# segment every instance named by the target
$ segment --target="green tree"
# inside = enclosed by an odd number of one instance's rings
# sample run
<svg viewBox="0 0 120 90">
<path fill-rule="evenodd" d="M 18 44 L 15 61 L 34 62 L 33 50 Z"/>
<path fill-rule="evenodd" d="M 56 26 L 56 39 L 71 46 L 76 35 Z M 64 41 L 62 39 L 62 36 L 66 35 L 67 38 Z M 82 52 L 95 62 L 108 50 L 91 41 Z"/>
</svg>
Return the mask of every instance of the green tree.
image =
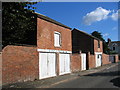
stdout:
<svg viewBox="0 0 120 90">
<path fill-rule="evenodd" d="M 35 7 L 32 6 L 37 3 L 31 2 L 3 2 L 2 5 L 2 41 L 3 47 L 7 45 L 16 44 L 28 44 L 35 45 L 36 43 L 36 15 L 34 13 Z"/>
<path fill-rule="evenodd" d="M 107 43 L 100 32 L 96 31 L 94 31 L 90 34 L 95 37 L 96 37 L 101 40 L 103 41 L 103 52 L 107 54 L 110 54 L 110 49 L 108 47 Z"/>
<path fill-rule="evenodd" d="M 102 34 L 100 32 L 96 31 L 95 31 L 91 33 L 91 35 L 96 37 L 103 41 L 105 41 L 103 38 Z"/>
</svg>

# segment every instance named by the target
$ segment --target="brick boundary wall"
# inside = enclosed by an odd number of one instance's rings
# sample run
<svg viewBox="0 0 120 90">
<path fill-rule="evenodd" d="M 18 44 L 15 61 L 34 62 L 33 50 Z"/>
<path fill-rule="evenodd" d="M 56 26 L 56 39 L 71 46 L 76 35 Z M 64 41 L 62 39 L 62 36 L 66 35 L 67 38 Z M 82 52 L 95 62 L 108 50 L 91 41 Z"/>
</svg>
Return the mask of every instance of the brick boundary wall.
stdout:
<svg viewBox="0 0 120 90">
<path fill-rule="evenodd" d="M 105 65 L 106 64 L 110 64 L 111 62 L 109 58 L 109 55 L 103 53 L 102 56 L 102 64 Z"/>
<path fill-rule="evenodd" d="M 77 72 L 81 71 L 81 55 L 79 54 L 72 54 L 71 57 L 71 68 L 72 72 Z"/>
<path fill-rule="evenodd" d="M 77 72 L 81 71 L 81 54 L 75 53 L 76 54 L 72 54 L 71 58 L 72 56 L 71 64 L 71 68 L 72 72 Z M 89 53 L 85 54 L 87 55 L 86 58 L 86 70 L 87 68 L 90 69 L 95 68 L 95 55 L 93 55 Z M 87 63 L 88 61 L 88 65 L 87 67 Z"/>
<path fill-rule="evenodd" d="M 95 68 L 96 63 L 95 65 L 96 62 L 95 59 L 95 55 L 90 54 L 90 52 L 88 52 L 88 59 L 89 69 L 94 68 Z"/>
<path fill-rule="evenodd" d="M 103 66 L 104 64 L 108 64 L 112 63 L 112 61 L 110 57 L 111 56 L 115 57 L 115 62 L 119 62 L 119 55 L 118 54 L 108 55 L 103 53 L 102 57 L 103 55 L 102 62 Z"/>
<path fill-rule="evenodd" d="M 115 62 L 119 62 L 120 60 L 119 59 L 119 55 L 117 53 L 115 56 L 116 61 L 115 59 Z"/>
<path fill-rule="evenodd" d="M 5 85 L 3 84 L 8 84 L 18 82 L 30 81 L 28 80 L 32 81 L 36 79 L 38 79 L 38 70 L 39 72 L 38 68 L 39 70 L 38 66 L 39 62 L 38 64 L 38 56 L 37 47 L 27 46 L 17 46 L 9 45 L 5 47 L 2 51 L 2 84 Z"/>
</svg>

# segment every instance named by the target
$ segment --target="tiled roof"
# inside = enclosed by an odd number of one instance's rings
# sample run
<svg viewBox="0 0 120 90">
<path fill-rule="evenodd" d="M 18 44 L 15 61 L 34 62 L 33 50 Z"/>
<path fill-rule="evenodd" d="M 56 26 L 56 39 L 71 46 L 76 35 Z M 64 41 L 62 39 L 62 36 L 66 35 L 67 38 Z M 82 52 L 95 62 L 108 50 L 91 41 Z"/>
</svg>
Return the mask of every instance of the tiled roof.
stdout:
<svg viewBox="0 0 120 90">
<path fill-rule="evenodd" d="M 111 43 L 120 43 L 120 41 L 111 41 Z"/>
<path fill-rule="evenodd" d="M 75 28 L 72 30 L 77 30 L 82 33 L 94 39 L 96 39 L 101 41 L 103 40 L 100 40 L 100 39 L 89 34 L 83 31 L 79 30 Z"/>
<path fill-rule="evenodd" d="M 66 28 L 71 29 L 71 28 L 59 22 L 48 17 L 44 15 L 38 13 L 34 13 L 37 14 L 38 17 L 47 21 L 55 24 Z"/>
</svg>

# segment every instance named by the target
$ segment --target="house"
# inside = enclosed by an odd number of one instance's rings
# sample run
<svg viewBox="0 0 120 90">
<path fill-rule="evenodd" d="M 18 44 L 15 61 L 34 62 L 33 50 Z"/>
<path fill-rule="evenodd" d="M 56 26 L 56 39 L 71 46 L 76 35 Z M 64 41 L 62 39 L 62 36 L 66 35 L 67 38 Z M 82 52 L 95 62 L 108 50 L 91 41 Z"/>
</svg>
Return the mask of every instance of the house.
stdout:
<svg viewBox="0 0 120 90">
<path fill-rule="evenodd" d="M 38 15 L 37 22 L 37 50 L 39 54 L 39 79 L 42 79 L 50 77 L 54 77 L 54 76 L 67 74 L 71 72 L 70 65 L 72 49 L 71 28 L 60 23 L 46 16 L 40 14 L 36 14 Z"/>
<path fill-rule="evenodd" d="M 95 37 L 84 32 L 77 29 L 73 29 L 72 32 L 72 52 L 75 53 L 83 53 L 85 55 L 86 53 L 86 57 L 85 61 L 82 61 L 86 63 L 87 64 L 83 66 L 86 66 L 86 69 L 97 67 L 102 65 L 102 60 L 103 46 L 103 42 L 99 39 Z M 85 57 L 84 55 L 83 57 Z"/>
<path fill-rule="evenodd" d="M 118 53 L 120 56 L 120 41 L 109 41 L 108 44 L 109 47 L 114 53 Z"/>
<path fill-rule="evenodd" d="M 120 59 L 120 41 L 111 41 L 109 38 L 108 40 L 108 46 L 110 50 L 111 50 L 113 54 L 118 54 L 119 56 L 119 61 Z"/>
</svg>

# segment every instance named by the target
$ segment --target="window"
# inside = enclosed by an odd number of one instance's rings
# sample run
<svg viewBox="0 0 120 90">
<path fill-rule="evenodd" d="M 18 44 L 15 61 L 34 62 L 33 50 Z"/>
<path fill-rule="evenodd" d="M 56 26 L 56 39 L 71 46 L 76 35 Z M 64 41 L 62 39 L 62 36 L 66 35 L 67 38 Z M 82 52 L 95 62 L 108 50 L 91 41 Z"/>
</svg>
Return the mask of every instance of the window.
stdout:
<svg viewBox="0 0 120 90">
<path fill-rule="evenodd" d="M 98 41 L 98 48 L 100 48 L 100 41 Z"/>
<path fill-rule="evenodd" d="M 56 47 L 60 47 L 61 45 L 61 34 L 60 33 L 55 31 L 54 34 L 54 46 Z"/>
<path fill-rule="evenodd" d="M 115 50 L 115 47 L 113 47 L 113 50 Z"/>
<path fill-rule="evenodd" d="M 97 55 L 97 58 L 99 58 L 99 55 Z"/>
</svg>

